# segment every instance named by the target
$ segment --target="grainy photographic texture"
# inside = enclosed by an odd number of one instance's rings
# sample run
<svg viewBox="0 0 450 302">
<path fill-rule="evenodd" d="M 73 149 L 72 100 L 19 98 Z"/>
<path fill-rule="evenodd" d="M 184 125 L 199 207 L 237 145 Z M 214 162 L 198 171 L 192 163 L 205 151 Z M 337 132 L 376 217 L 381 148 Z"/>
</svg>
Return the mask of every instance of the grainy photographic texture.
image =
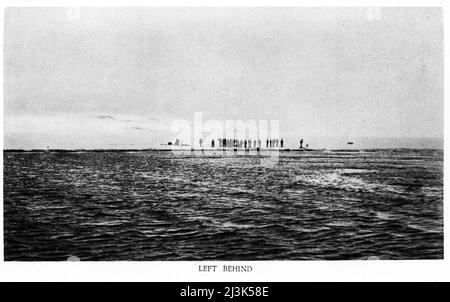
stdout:
<svg viewBox="0 0 450 302">
<path fill-rule="evenodd" d="M 256 260 L 443 259 L 443 35 L 442 8 L 23 8 L 5 8 L 4 39 L 4 156 L 3 168 L 4 254 L 6 261 L 173 260 Z"/>
</svg>

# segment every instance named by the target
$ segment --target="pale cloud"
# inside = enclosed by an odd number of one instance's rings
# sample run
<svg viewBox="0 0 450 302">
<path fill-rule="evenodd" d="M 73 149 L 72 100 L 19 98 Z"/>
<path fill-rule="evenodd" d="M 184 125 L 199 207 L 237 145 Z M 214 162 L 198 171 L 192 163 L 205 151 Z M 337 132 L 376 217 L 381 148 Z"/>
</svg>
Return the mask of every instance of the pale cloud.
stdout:
<svg viewBox="0 0 450 302">
<path fill-rule="evenodd" d="M 115 118 L 109 115 L 99 115 L 98 118 L 101 119 L 109 119 L 113 120 Z"/>
<path fill-rule="evenodd" d="M 6 148 L 23 148 L 27 149 L 51 147 L 52 148 L 75 149 L 86 148 L 103 148 L 113 145 L 119 147 L 125 147 L 131 144 L 136 147 L 143 148 L 155 147 L 165 140 L 165 137 L 170 136 L 170 129 L 166 126 L 162 124 L 155 128 L 146 125 L 130 127 L 129 123 L 116 119 L 99 119 L 95 116 L 71 115 L 54 114 L 54 115 L 39 116 L 33 115 L 18 115 L 5 117 L 4 124 L 4 141 Z M 28 142 L 26 146 L 22 145 L 24 141 Z"/>
</svg>

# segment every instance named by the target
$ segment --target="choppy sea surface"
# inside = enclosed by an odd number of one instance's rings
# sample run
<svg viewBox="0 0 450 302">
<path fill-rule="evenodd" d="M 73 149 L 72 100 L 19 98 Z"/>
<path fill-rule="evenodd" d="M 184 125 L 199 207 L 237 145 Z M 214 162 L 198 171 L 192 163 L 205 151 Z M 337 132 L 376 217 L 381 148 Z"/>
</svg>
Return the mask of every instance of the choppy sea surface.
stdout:
<svg viewBox="0 0 450 302">
<path fill-rule="evenodd" d="M 443 150 L 382 150 L 368 152 L 285 152 L 278 158 L 261 158 L 254 156 L 201 156 L 177 155 L 170 152 L 104 152 L 26 153 L 4 152 L 4 260 L 35 261 L 64 261 L 70 256 L 76 256 L 82 260 L 299 260 L 364 259 L 372 255 L 382 259 L 443 259 Z"/>
</svg>

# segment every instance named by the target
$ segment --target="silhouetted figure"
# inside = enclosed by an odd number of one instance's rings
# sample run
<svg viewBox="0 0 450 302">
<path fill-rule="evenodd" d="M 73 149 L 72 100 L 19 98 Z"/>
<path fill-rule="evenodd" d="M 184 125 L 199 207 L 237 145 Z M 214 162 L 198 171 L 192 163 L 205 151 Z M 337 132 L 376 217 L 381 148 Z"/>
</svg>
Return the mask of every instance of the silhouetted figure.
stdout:
<svg viewBox="0 0 450 302">
<path fill-rule="evenodd" d="M 304 148 L 303 147 L 302 145 L 303 143 L 303 139 L 301 139 L 300 142 L 300 149 Z"/>
<path fill-rule="evenodd" d="M 199 139 L 199 146 L 202 147 L 203 141 L 202 139 Z"/>
<path fill-rule="evenodd" d="M 308 144 L 306 144 L 306 148 L 308 148 Z"/>
<path fill-rule="evenodd" d="M 244 144 L 246 150 L 247 148 L 247 140 L 244 140 Z"/>
<path fill-rule="evenodd" d="M 266 139 L 266 148 L 270 147 L 269 146 L 269 139 Z"/>
<path fill-rule="evenodd" d="M 281 137 L 280 143 L 280 147 L 283 148 L 283 146 L 284 142 L 282 138 Z"/>
<path fill-rule="evenodd" d="M 279 140 L 277 139 L 275 139 L 275 146 L 278 147 L 279 145 Z"/>
<path fill-rule="evenodd" d="M 222 146 L 225 147 L 226 147 L 226 140 L 224 137 Z"/>
<path fill-rule="evenodd" d="M 215 142 L 213 138 L 211 142 L 211 147 L 214 148 L 215 146 Z"/>
</svg>

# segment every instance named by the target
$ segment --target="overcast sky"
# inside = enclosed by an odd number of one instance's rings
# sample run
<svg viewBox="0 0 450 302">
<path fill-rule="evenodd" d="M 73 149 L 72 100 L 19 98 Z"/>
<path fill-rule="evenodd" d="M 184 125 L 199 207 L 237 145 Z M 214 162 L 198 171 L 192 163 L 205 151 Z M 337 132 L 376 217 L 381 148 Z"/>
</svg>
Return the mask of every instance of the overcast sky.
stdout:
<svg viewBox="0 0 450 302">
<path fill-rule="evenodd" d="M 178 8 L 174 9 L 154 8 L 82 8 L 79 12 L 62 8 L 5 8 L 4 85 L 4 148 L 136 148 L 153 147 L 173 139 L 178 134 L 171 132 L 171 124 L 178 119 L 192 121 L 194 112 L 203 112 L 203 119 L 280 120 L 280 134 L 289 142 L 297 144 L 297 138 L 343 137 L 343 141 L 360 137 L 432 137 L 443 138 L 443 43 L 442 10 L 432 8 L 386 8 L 371 10 L 364 8 L 247 8 Z"/>
</svg>

